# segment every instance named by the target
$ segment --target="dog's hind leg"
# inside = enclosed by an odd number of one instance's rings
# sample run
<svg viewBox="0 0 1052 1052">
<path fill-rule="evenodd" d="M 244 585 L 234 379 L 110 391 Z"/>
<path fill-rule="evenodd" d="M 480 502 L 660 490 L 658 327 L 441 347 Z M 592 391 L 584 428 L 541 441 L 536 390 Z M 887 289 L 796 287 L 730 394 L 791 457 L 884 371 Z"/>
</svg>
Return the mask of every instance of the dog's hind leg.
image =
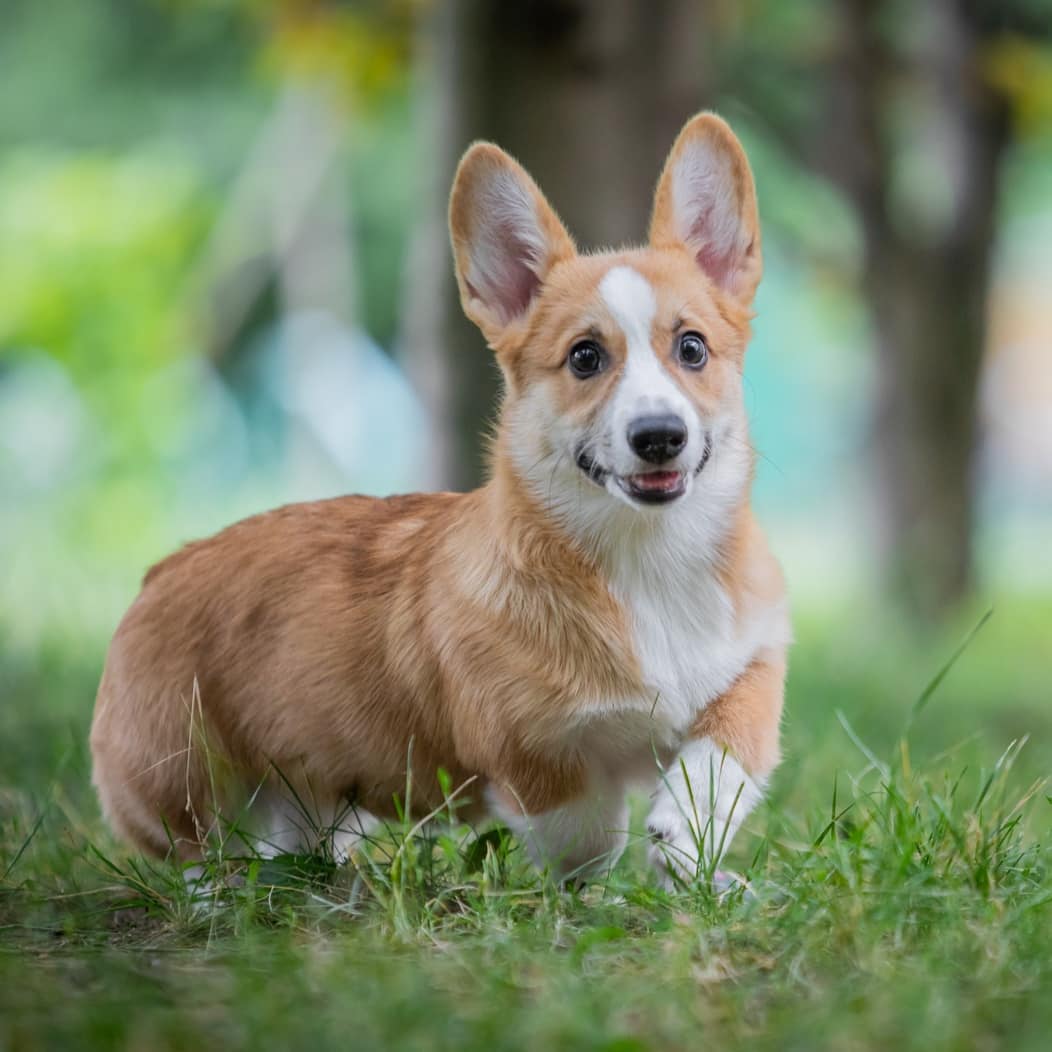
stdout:
<svg viewBox="0 0 1052 1052">
<path fill-rule="evenodd" d="M 524 843 L 531 858 L 539 868 L 547 867 L 553 876 L 562 881 L 577 881 L 609 872 L 619 859 L 627 842 L 628 830 L 628 809 L 623 786 L 610 778 L 592 778 L 585 793 L 562 805 L 540 813 L 528 813 L 507 793 L 490 789 L 488 794 L 492 810 Z"/>
</svg>

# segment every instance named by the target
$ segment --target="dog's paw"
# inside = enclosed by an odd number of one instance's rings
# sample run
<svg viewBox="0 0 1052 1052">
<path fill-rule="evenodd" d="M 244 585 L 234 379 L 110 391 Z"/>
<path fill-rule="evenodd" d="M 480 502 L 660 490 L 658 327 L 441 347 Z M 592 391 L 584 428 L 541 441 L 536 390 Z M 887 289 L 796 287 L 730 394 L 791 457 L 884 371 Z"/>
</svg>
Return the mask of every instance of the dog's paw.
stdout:
<svg viewBox="0 0 1052 1052">
<path fill-rule="evenodd" d="M 663 777 L 662 783 L 654 795 L 654 804 L 647 820 L 647 830 L 651 840 L 648 852 L 649 860 L 666 887 L 674 886 L 677 881 L 690 882 L 705 874 L 725 852 L 742 821 L 760 799 L 762 790 L 733 757 L 727 755 L 709 739 L 689 742 Z"/>
<path fill-rule="evenodd" d="M 718 897 L 722 898 L 733 892 L 738 892 L 745 899 L 756 899 L 756 894 L 747 878 L 740 874 L 727 870 L 716 870 L 712 877 L 712 888 Z"/>
<path fill-rule="evenodd" d="M 648 816 L 646 826 L 650 841 L 648 849 L 648 861 L 660 878 L 664 887 L 671 889 L 678 881 L 689 882 L 697 879 L 705 864 L 704 838 L 704 825 L 711 824 L 699 814 L 697 823 L 684 815 L 671 794 L 661 789 L 658 793 L 655 804 Z"/>
</svg>

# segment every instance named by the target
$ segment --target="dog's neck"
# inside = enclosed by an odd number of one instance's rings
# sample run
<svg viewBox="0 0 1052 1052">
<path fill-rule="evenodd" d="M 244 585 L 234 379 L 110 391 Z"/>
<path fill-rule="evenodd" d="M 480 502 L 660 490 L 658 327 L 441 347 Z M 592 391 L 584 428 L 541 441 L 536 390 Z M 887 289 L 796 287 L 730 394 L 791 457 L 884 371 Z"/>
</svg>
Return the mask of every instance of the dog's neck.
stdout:
<svg viewBox="0 0 1052 1052">
<path fill-rule="evenodd" d="M 513 458 L 503 455 L 498 443 L 492 460 L 490 480 L 481 492 L 511 565 L 529 570 L 538 558 L 546 565 L 558 549 L 565 558 L 591 566 L 612 584 L 627 577 L 652 579 L 655 585 L 679 583 L 722 572 L 736 544 L 736 536 L 747 512 L 753 467 L 753 451 L 744 437 L 725 436 L 690 492 L 676 504 L 665 508 L 631 507 L 582 475 L 555 474 L 545 486 L 523 477 Z"/>
</svg>

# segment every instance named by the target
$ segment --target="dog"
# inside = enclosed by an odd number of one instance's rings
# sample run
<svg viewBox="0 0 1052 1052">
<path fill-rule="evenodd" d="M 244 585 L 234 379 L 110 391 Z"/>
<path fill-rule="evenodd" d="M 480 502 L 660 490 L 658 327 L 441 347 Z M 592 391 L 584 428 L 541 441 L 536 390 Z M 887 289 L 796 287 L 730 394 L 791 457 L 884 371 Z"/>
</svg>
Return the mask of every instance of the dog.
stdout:
<svg viewBox="0 0 1052 1052">
<path fill-rule="evenodd" d="M 194 865 L 226 822 L 266 853 L 317 849 L 321 837 L 343 858 L 384 819 L 442 809 L 452 791 L 466 820 L 500 819 L 522 840 L 534 862 L 563 878 L 602 873 L 616 862 L 628 838 L 627 789 L 640 784 L 653 790 L 647 826 L 649 860 L 665 884 L 709 875 L 776 768 L 790 626 L 783 576 L 749 507 L 754 458 L 743 403 L 742 366 L 762 264 L 755 186 L 743 148 L 724 120 L 704 112 L 685 124 L 660 175 L 646 247 L 582 255 L 527 171 L 494 144 L 475 143 L 460 161 L 450 198 L 450 230 L 461 303 L 496 355 L 505 384 L 487 483 L 473 492 L 342 498 L 288 506 L 252 517 L 183 548 L 149 570 L 107 653 L 91 733 L 95 785 L 111 828 L 139 849 Z"/>
</svg>

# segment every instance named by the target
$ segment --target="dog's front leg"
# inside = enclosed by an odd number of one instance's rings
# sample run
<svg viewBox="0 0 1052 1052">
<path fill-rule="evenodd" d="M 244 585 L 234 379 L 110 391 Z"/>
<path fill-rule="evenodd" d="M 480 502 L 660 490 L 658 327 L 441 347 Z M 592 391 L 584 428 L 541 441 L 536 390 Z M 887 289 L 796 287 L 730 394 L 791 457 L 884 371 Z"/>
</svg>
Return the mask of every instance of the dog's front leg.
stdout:
<svg viewBox="0 0 1052 1052">
<path fill-rule="evenodd" d="M 710 875 L 744 820 L 761 799 L 767 778 L 779 760 L 778 738 L 784 686 L 785 663 L 783 654 L 756 660 L 729 689 L 699 715 L 678 755 L 663 773 L 646 825 L 652 841 L 648 857 L 668 885 L 676 877 L 687 882 Z"/>
</svg>

